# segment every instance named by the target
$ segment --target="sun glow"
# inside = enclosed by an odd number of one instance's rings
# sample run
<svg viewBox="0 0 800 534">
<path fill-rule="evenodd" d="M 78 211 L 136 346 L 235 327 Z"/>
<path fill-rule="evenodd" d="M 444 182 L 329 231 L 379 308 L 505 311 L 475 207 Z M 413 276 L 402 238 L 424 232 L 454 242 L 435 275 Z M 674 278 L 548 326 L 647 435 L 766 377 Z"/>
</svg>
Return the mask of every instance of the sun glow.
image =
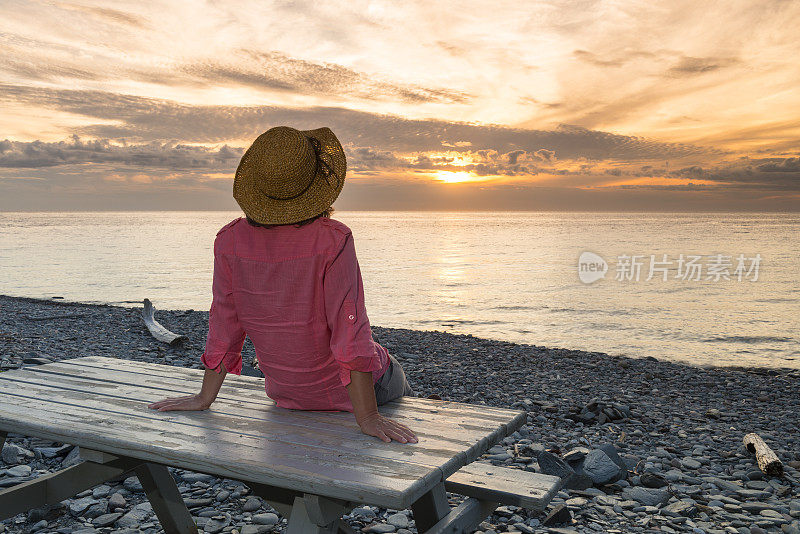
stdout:
<svg viewBox="0 0 800 534">
<path fill-rule="evenodd" d="M 486 178 L 478 176 L 466 171 L 438 171 L 432 175 L 437 180 L 446 183 L 458 183 L 480 181 L 484 180 Z"/>
</svg>

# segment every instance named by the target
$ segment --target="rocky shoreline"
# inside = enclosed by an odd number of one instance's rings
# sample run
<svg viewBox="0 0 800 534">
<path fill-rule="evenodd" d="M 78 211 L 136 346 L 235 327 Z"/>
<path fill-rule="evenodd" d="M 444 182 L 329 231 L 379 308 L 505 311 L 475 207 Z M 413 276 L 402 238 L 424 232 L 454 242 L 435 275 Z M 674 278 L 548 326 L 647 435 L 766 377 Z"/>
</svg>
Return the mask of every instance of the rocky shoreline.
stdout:
<svg viewBox="0 0 800 534">
<path fill-rule="evenodd" d="M 414 389 L 422 395 L 439 394 L 443 399 L 527 410 L 528 424 L 488 452 L 481 461 L 562 476 L 566 485 L 543 515 L 533 515 L 514 507 L 501 507 L 479 527 L 483 533 L 595 532 L 800 533 L 800 371 L 789 369 L 705 368 L 653 359 L 612 357 L 605 354 L 503 342 L 441 332 L 372 327 L 375 338 L 400 360 Z M 0 371 L 80 356 L 104 356 L 199 368 L 207 330 L 208 311 L 156 310 L 156 319 L 171 330 L 189 337 L 182 347 L 171 348 L 151 338 L 136 308 L 0 296 Z M 22 532 L 90 533 L 95 532 L 155 533 L 162 531 L 135 477 L 113 484 L 98 486 L 50 510 L 35 510 L 0 523 L 0 534 Z M 250 534 L 283 531 L 286 522 L 240 482 L 179 470 L 172 471 L 202 531 Z M 76 462 L 76 450 L 70 446 L 11 434 L 1 454 L 0 490 Z M 410 511 L 360 507 L 347 517 L 352 526 L 361 531 L 406 534 L 417 532 Z M 741 442 L 747 432 L 759 433 L 784 463 L 784 476 L 774 478 L 761 473 Z M 261 374 L 249 365 L 255 354 L 248 339 L 243 352 L 246 374 Z"/>
</svg>

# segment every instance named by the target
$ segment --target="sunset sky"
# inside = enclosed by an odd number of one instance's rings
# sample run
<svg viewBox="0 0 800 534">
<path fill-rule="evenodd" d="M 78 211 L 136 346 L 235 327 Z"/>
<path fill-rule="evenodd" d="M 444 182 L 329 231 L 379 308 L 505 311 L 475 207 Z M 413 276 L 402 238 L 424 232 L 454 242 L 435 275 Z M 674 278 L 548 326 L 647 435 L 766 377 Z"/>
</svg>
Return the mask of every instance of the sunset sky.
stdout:
<svg viewBox="0 0 800 534">
<path fill-rule="evenodd" d="M 345 189 L 335 205 L 336 209 L 625 210 L 798 210 L 800 201 L 800 45 L 797 33 L 800 3 L 794 0 L 705 2 L 587 1 L 386 1 L 48 2 L 4 0 L 0 7 L 0 210 L 239 209 L 231 195 L 233 174 L 244 149 L 262 132 L 278 124 L 307 129 L 330 126 L 345 147 L 348 165 Z"/>
</svg>

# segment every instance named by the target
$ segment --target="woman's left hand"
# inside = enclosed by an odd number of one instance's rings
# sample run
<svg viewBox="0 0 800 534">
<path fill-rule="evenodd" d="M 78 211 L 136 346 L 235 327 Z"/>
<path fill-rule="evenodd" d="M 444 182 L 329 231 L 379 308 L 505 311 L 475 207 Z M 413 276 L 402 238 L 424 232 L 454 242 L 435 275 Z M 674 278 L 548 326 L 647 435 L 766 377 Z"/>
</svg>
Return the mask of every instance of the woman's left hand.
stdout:
<svg viewBox="0 0 800 534">
<path fill-rule="evenodd" d="M 393 440 L 403 443 L 417 443 L 418 440 L 414 433 L 406 426 L 389 418 L 383 416 L 378 413 L 375 413 L 358 422 L 363 433 L 377 437 L 385 442 L 390 442 Z"/>
</svg>

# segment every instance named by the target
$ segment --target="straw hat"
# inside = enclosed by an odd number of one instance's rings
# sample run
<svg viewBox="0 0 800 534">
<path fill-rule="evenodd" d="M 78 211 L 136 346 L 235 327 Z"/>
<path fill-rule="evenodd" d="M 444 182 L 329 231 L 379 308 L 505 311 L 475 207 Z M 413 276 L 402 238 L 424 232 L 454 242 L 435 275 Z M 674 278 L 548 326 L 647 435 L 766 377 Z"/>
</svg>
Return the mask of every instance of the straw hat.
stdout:
<svg viewBox="0 0 800 534">
<path fill-rule="evenodd" d="M 346 158 L 342 147 L 334 133 L 327 127 L 310 130 L 299 130 L 286 126 L 277 126 L 266 131 L 257 138 L 243 156 L 236 171 L 233 187 L 233 196 L 246 215 L 257 222 L 264 224 L 290 224 L 310 218 L 323 212 L 331 206 L 342 190 L 346 171 Z"/>
</svg>

